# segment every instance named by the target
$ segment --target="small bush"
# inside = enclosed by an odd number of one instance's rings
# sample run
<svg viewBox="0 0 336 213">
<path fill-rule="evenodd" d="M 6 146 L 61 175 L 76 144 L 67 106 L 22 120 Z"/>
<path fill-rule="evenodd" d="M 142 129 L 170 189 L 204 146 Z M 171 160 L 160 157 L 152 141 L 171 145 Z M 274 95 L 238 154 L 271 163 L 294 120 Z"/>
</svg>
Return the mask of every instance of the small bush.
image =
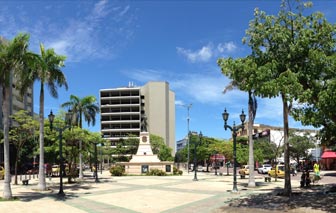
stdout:
<svg viewBox="0 0 336 213">
<path fill-rule="evenodd" d="M 150 169 L 150 171 L 146 173 L 146 175 L 153 176 L 166 176 L 167 175 L 166 172 L 158 169 Z"/>
<path fill-rule="evenodd" d="M 174 165 L 173 170 L 173 175 L 177 175 L 178 174 L 178 170 Z"/>
<path fill-rule="evenodd" d="M 110 172 L 112 176 L 121 176 L 125 173 L 125 169 L 124 166 L 120 165 L 116 165 L 114 166 L 113 166 L 110 168 Z"/>
<path fill-rule="evenodd" d="M 173 169 L 173 175 L 182 175 L 183 173 L 183 171 L 179 170 L 174 166 Z"/>
</svg>

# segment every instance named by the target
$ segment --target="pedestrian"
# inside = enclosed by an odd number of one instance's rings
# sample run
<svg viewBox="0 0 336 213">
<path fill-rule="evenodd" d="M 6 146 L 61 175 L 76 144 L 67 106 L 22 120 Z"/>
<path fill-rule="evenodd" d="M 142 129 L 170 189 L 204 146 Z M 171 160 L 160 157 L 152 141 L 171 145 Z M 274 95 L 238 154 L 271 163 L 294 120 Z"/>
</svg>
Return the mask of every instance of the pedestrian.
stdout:
<svg viewBox="0 0 336 213">
<path fill-rule="evenodd" d="M 93 173 L 93 177 L 96 177 L 96 167 L 94 165 L 92 168 Z"/>
<path fill-rule="evenodd" d="M 320 177 L 320 173 L 319 164 L 316 162 L 315 162 L 313 167 L 314 169 L 315 176 Z"/>
<path fill-rule="evenodd" d="M 300 187 L 304 187 L 304 186 L 306 182 L 306 176 L 305 171 L 302 171 L 301 179 L 300 183 Z"/>
</svg>

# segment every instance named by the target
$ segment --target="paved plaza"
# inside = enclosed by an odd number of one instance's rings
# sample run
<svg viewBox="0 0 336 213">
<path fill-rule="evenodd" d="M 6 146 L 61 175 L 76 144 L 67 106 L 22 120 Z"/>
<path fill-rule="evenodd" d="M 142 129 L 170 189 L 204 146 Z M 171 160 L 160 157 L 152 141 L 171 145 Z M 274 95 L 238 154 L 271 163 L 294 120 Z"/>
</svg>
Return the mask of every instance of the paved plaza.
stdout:
<svg viewBox="0 0 336 213">
<path fill-rule="evenodd" d="M 102 173 L 98 173 L 100 182 L 95 184 L 92 173 L 86 171 L 84 180 L 80 183 L 72 184 L 67 184 L 65 177 L 64 191 L 66 195 L 63 199 L 57 196 L 59 185 L 59 178 L 55 177 L 51 179 L 47 178 L 47 185 L 50 190 L 45 192 L 39 192 L 36 190 L 38 182 L 36 178 L 29 181 L 29 185 L 22 185 L 21 180 L 19 185 L 12 185 L 13 196 L 18 197 L 19 201 L 14 201 L 0 202 L 0 208 L 1 212 L 44 212 L 52 213 L 67 212 L 77 213 L 84 212 L 144 212 L 148 213 L 159 212 L 225 212 L 226 206 L 231 202 L 255 194 L 263 194 L 271 192 L 278 188 L 283 188 L 284 184 L 283 179 L 280 179 L 276 182 L 264 182 L 263 175 L 256 175 L 257 188 L 247 188 L 248 179 L 241 179 L 237 176 L 239 193 L 232 193 L 233 183 L 233 176 L 216 176 L 212 173 L 198 172 L 198 181 L 193 181 L 194 174 L 185 172 L 182 176 L 132 176 L 112 177 L 107 170 Z M 299 178 L 293 178 L 292 183 L 293 191 L 299 187 Z M 0 183 L 0 192 L 2 196 L 3 184 L 3 179 Z"/>
</svg>

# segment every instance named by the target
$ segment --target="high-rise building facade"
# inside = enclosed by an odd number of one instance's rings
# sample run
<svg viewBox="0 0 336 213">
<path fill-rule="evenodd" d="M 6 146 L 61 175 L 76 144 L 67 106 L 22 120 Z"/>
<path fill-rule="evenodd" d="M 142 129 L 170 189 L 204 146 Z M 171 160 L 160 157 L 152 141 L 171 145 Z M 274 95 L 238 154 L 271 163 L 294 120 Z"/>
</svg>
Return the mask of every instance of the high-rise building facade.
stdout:
<svg viewBox="0 0 336 213">
<path fill-rule="evenodd" d="M 129 136 L 134 136 L 139 137 L 141 129 L 141 124 L 143 119 L 146 119 L 146 123 L 147 131 L 151 134 L 157 135 L 163 138 L 167 146 L 171 147 L 175 154 L 175 94 L 169 88 L 169 84 L 166 82 L 149 82 L 145 85 L 140 87 L 134 86 L 131 82 L 128 87 L 104 89 L 100 90 L 101 125 L 101 132 L 104 138 L 111 142 L 111 146 L 115 146 L 121 139 L 125 139 Z"/>
<path fill-rule="evenodd" d="M 34 106 L 33 101 L 33 86 L 29 87 L 26 91 L 24 95 L 22 96 L 16 87 L 16 78 L 12 75 L 11 74 L 10 80 L 10 84 L 11 86 L 9 92 L 9 111 L 11 116 L 20 110 L 25 110 L 32 116 L 34 115 L 33 106 Z M 3 131 L 3 116 L 2 107 L 0 107 L 0 127 Z M 4 146 L 0 146 L 0 163 L 2 163 L 4 158 L 3 147 Z M 3 103 L 3 89 L 1 83 L 0 84 L 0 103 Z M 10 119 L 10 126 L 15 125 L 12 121 L 12 119 Z"/>
</svg>

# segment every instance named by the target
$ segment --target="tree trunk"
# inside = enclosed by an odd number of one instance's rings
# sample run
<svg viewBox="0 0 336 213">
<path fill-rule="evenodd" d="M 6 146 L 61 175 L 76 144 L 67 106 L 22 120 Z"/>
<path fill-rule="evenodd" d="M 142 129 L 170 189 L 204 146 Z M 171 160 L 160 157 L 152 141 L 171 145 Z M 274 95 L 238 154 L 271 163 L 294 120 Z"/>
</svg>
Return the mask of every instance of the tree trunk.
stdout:
<svg viewBox="0 0 336 213">
<path fill-rule="evenodd" d="M 10 182 L 11 184 L 10 164 L 9 142 L 9 96 L 8 98 L 10 87 L 6 85 L 3 89 L 3 103 L 2 107 L 3 113 L 3 119 L 4 133 L 3 131 L 4 137 L 4 168 L 5 170 L 4 183 L 3 198 L 7 200 L 12 198 L 12 194 L 11 187 Z"/>
<path fill-rule="evenodd" d="M 15 174 L 14 183 L 16 186 L 18 184 L 17 177 L 17 170 L 19 157 L 19 153 L 17 150 L 17 154 L 15 164 L 15 169 L 14 176 Z"/>
<path fill-rule="evenodd" d="M 45 168 L 44 170 L 44 86 L 42 81 L 41 84 L 40 95 L 40 99 L 39 120 L 40 124 L 39 133 L 39 144 L 40 148 L 39 165 L 39 177 L 38 190 L 42 191 L 46 191 Z"/>
<path fill-rule="evenodd" d="M 288 123 L 289 107 L 287 101 L 287 99 L 284 94 L 282 94 L 283 108 L 283 112 L 284 130 L 284 154 L 285 172 L 285 176 L 284 195 L 287 196 L 291 196 L 291 182 L 290 175 L 289 156 L 289 143 L 288 139 L 289 127 Z"/>
<path fill-rule="evenodd" d="M 255 182 L 254 169 L 254 151 L 253 146 L 254 144 L 252 136 L 253 132 L 253 123 L 254 119 L 253 108 L 253 101 L 251 96 L 251 92 L 249 90 L 249 99 L 248 108 L 249 118 L 248 125 L 248 129 L 249 135 L 248 133 L 249 145 L 249 178 L 248 187 L 254 187 L 256 186 Z"/>
</svg>

